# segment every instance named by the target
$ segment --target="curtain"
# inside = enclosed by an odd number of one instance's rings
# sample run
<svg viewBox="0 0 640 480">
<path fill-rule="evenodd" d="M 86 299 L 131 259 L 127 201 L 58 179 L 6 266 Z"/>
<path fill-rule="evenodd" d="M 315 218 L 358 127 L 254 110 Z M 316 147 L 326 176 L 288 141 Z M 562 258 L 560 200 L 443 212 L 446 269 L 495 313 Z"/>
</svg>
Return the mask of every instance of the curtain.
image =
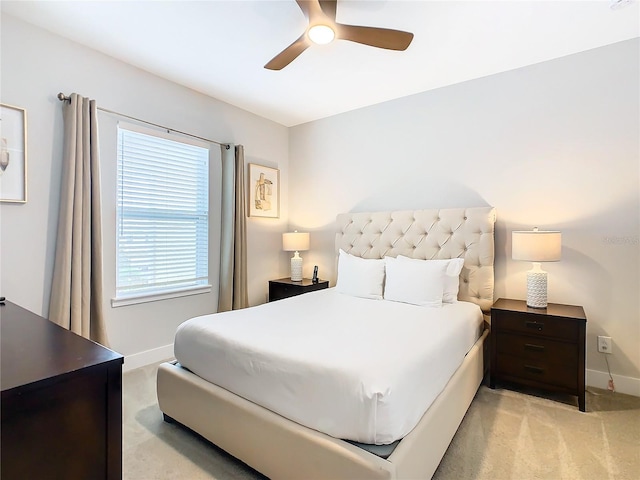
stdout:
<svg viewBox="0 0 640 480">
<path fill-rule="evenodd" d="M 73 93 L 70 102 L 63 102 L 64 129 L 61 192 L 54 268 L 49 310 L 49 319 L 57 324 L 78 334 L 104 345 L 108 345 L 102 309 L 102 254 L 101 209 L 97 111 L 96 102 Z"/>
<path fill-rule="evenodd" d="M 222 145 L 222 206 L 221 246 L 219 288 L 218 311 L 221 312 L 248 307 L 246 232 L 246 219 L 245 188 L 244 173 L 245 167 L 243 146 Z"/>
</svg>

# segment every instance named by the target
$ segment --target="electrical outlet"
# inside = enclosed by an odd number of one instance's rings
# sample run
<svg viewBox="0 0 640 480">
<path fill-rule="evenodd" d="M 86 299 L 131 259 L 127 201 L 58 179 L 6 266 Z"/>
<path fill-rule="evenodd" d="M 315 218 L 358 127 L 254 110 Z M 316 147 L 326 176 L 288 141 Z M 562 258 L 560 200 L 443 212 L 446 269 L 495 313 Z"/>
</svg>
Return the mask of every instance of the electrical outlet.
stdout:
<svg viewBox="0 0 640 480">
<path fill-rule="evenodd" d="M 612 341 L 611 337 L 605 336 L 599 336 L 597 337 L 598 341 L 598 352 L 607 354 L 611 354 L 612 352 Z"/>
</svg>

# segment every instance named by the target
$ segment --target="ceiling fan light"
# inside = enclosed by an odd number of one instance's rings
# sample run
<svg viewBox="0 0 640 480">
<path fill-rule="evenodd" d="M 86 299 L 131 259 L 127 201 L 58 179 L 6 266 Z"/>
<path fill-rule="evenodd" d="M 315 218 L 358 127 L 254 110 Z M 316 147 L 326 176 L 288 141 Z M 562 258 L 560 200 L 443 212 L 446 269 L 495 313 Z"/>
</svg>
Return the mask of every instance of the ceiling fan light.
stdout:
<svg viewBox="0 0 640 480">
<path fill-rule="evenodd" d="M 331 27 L 324 25 L 315 25 L 308 29 L 308 36 L 311 41 L 317 44 L 327 44 L 334 40 L 335 36 L 335 32 Z"/>
</svg>

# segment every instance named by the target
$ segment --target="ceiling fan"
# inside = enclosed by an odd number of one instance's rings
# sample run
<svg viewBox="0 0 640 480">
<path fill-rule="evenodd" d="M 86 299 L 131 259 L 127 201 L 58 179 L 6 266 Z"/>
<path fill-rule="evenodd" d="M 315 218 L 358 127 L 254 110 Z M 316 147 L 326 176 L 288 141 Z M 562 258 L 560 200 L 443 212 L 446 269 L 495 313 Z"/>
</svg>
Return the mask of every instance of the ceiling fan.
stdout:
<svg viewBox="0 0 640 480">
<path fill-rule="evenodd" d="M 413 38 L 413 33 L 383 28 L 340 24 L 335 21 L 336 17 L 337 0 L 295 0 L 308 21 L 308 28 L 301 36 L 266 64 L 264 68 L 272 70 L 280 70 L 288 65 L 313 43 L 320 44 L 326 44 L 336 39 L 346 40 L 375 47 L 393 50 L 405 50 L 410 44 Z"/>
</svg>

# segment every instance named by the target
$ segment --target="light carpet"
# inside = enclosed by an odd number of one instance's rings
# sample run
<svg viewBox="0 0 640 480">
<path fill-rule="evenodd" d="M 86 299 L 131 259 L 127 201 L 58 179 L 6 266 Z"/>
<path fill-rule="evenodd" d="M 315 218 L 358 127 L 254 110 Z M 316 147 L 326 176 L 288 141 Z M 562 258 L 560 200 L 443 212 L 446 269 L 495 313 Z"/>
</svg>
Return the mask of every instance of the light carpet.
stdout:
<svg viewBox="0 0 640 480">
<path fill-rule="evenodd" d="M 578 412 L 576 397 L 546 395 L 533 391 L 493 390 L 482 385 L 433 478 L 439 480 L 484 480 L 539 480 L 603 479 L 640 480 L 640 398 L 591 388 L 587 395 L 587 413 Z M 157 402 L 155 384 L 157 365 L 150 365 L 123 374 L 123 476 L 124 480 L 205 479 L 265 479 L 262 475 L 200 437 L 176 425 L 164 423 Z"/>
</svg>

